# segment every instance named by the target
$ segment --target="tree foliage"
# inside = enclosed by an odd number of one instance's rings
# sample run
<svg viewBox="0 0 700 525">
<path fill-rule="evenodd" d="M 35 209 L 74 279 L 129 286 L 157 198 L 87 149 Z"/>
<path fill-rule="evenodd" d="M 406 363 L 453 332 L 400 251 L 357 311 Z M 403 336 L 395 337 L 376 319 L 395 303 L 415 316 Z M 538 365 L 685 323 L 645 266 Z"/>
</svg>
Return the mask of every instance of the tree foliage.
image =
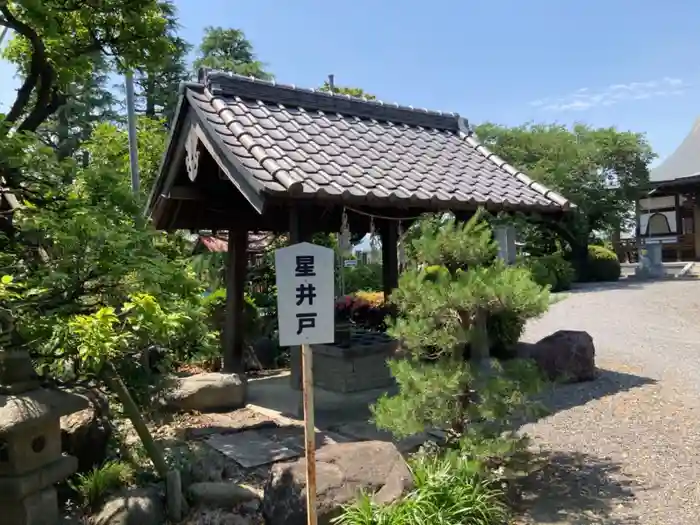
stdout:
<svg viewBox="0 0 700 525">
<path fill-rule="evenodd" d="M 167 17 L 166 36 L 170 43 L 170 53 L 161 57 L 159 61 L 147 64 L 137 69 L 134 80 L 136 88 L 136 111 L 151 118 L 163 118 L 167 124 L 172 120 L 179 96 L 179 85 L 190 77 L 188 64 L 186 58 L 193 46 L 177 35 L 179 27 L 174 11 Z"/>
<path fill-rule="evenodd" d="M 332 92 L 337 94 L 348 95 L 352 97 L 359 98 L 363 98 L 369 100 L 376 100 L 377 97 L 364 91 L 363 89 L 355 87 L 339 86 L 335 86 L 335 84 L 332 88 L 330 84 L 327 80 L 319 90 L 319 91 L 326 92 Z"/>
<path fill-rule="evenodd" d="M 155 63 L 162 57 L 171 53 L 171 44 L 166 35 L 167 22 L 166 17 L 172 8 L 170 3 L 157 0 L 102 0 L 98 1 L 22 0 L 0 4 L 0 25 L 10 28 L 14 36 L 2 54 L 16 65 L 23 80 L 16 98 L 4 120 L 18 131 L 35 131 L 70 97 L 69 88 L 74 84 L 82 85 L 90 79 L 104 58 L 108 57 L 119 70 Z"/>
<path fill-rule="evenodd" d="M 497 154 L 524 171 L 535 180 L 562 194 L 577 206 L 568 221 L 554 224 L 562 238 L 585 256 L 585 248 L 594 231 L 608 231 L 629 225 L 635 201 L 647 188 L 649 174 L 648 167 L 654 155 L 644 135 L 610 128 L 595 128 L 582 124 L 577 124 L 570 129 L 559 124 L 528 124 L 511 128 L 488 123 L 476 127 L 476 133 L 483 142 Z"/>
<path fill-rule="evenodd" d="M 536 371 L 516 360 L 502 365 L 492 363 L 485 367 L 488 349 L 487 319 L 491 316 L 508 312 L 523 320 L 541 314 L 548 307 L 548 293 L 531 280 L 529 271 L 518 267 L 509 267 L 496 257 L 497 250 L 489 225 L 478 214 L 467 223 L 461 224 L 452 219 L 442 222 L 426 220 L 420 224 L 421 235 L 413 242 L 418 267 L 407 271 L 401 276 L 398 289 L 393 292 L 391 300 L 398 309 L 399 315 L 390 325 L 389 333 L 402 342 L 402 349 L 408 354 L 407 359 L 393 362 L 390 366 L 400 388 L 398 396 L 382 398 L 374 408 L 376 423 L 400 435 L 409 435 L 432 427 L 451 428 L 458 436 L 465 433 L 467 425 L 484 432 L 483 424 L 503 430 L 503 424 L 523 401 L 522 388 L 536 381 Z M 466 356 L 472 357 L 472 363 L 467 362 Z"/>
<path fill-rule="evenodd" d="M 253 77 L 264 80 L 271 80 L 274 76 L 266 70 L 264 64 L 258 60 L 253 50 L 253 46 L 242 31 L 238 29 L 217 27 L 206 27 L 202 41 L 198 48 L 198 55 L 194 62 L 194 69 L 208 68 L 241 75 Z"/>
</svg>

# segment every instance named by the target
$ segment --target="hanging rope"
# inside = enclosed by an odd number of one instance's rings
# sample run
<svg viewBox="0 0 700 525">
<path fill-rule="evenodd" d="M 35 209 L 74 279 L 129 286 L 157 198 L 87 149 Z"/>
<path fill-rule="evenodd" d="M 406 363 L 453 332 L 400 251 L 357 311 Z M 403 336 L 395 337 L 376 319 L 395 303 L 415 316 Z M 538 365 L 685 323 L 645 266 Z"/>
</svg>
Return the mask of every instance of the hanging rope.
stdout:
<svg viewBox="0 0 700 525">
<path fill-rule="evenodd" d="M 348 210 L 354 213 L 368 217 L 372 219 L 380 219 L 399 222 L 404 221 L 408 221 L 420 219 L 423 216 L 421 215 L 410 217 L 394 217 L 384 216 L 363 211 L 355 209 L 351 207 L 346 206 L 343 211 Z"/>
<path fill-rule="evenodd" d="M 398 252 L 397 256 L 399 268 L 403 268 L 406 262 L 405 244 L 404 235 L 403 229 L 401 220 L 399 221 L 398 230 Z"/>
</svg>

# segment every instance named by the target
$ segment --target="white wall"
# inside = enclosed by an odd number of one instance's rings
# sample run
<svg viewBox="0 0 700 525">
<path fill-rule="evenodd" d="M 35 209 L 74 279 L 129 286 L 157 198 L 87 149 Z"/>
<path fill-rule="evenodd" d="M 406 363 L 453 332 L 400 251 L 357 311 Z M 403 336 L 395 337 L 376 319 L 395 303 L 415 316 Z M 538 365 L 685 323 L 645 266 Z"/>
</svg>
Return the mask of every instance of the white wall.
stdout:
<svg viewBox="0 0 700 525">
<path fill-rule="evenodd" d="M 639 202 L 641 210 L 652 210 L 662 208 L 668 208 L 675 207 L 675 196 L 662 196 L 660 197 L 653 197 L 642 199 L 641 198 Z M 681 196 L 681 203 L 685 200 L 685 196 Z"/>
</svg>

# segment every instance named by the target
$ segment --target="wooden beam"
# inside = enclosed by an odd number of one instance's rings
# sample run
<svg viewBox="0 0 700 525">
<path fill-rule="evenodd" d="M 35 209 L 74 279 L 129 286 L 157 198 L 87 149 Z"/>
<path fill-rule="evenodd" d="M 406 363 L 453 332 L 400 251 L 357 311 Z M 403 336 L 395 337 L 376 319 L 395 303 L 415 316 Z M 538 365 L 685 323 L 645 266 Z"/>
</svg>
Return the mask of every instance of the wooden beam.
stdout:
<svg viewBox="0 0 700 525">
<path fill-rule="evenodd" d="M 174 200 L 184 200 L 207 201 L 208 199 L 205 193 L 198 188 L 193 186 L 173 186 L 167 195 L 166 198 Z"/>
<path fill-rule="evenodd" d="M 388 298 L 393 290 L 398 287 L 398 225 L 396 221 L 392 220 L 386 220 L 380 231 L 382 248 L 382 259 L 383 287 L 385 298 Z"/>
<path fill-rule="evenodd" d="M 244 314 L 245 306 L 244 291 L 247 272 L 247 255 L 248 233 L 247 229 L 229 229 L 228 236 L 228 257 L 226 269 L 226 301 L 223 358 L 223 371 L 229 373 L 244 373 L 244 333 L 245 323 Z"/>
</svg>

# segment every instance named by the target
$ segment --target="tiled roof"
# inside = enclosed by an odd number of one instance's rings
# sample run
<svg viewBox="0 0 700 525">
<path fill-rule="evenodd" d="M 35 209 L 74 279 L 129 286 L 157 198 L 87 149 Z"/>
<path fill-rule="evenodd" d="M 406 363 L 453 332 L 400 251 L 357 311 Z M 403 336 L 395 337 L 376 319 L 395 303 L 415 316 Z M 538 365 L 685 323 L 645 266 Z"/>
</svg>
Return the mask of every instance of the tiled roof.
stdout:
<svg viewBox="0 0 700 525">
<path fill-rule="evenodd" d="M 483 205 L 502 208 L 566 209 L 571 205 L 565 198 L 537 183 L 480 144 L 464 120 L 456 114 L 436 112 L 302 89 L 220 73 L 205 72 L 202 76 L 203 88 L 197 89 L 191 86 L 186 89 L 186 97 L 208 133 L 224 147 L 255 185 L 268 194 L 305 196 L 351 202 L 391 201 L 395 204 L 459 209 Z"/>
</svg>

